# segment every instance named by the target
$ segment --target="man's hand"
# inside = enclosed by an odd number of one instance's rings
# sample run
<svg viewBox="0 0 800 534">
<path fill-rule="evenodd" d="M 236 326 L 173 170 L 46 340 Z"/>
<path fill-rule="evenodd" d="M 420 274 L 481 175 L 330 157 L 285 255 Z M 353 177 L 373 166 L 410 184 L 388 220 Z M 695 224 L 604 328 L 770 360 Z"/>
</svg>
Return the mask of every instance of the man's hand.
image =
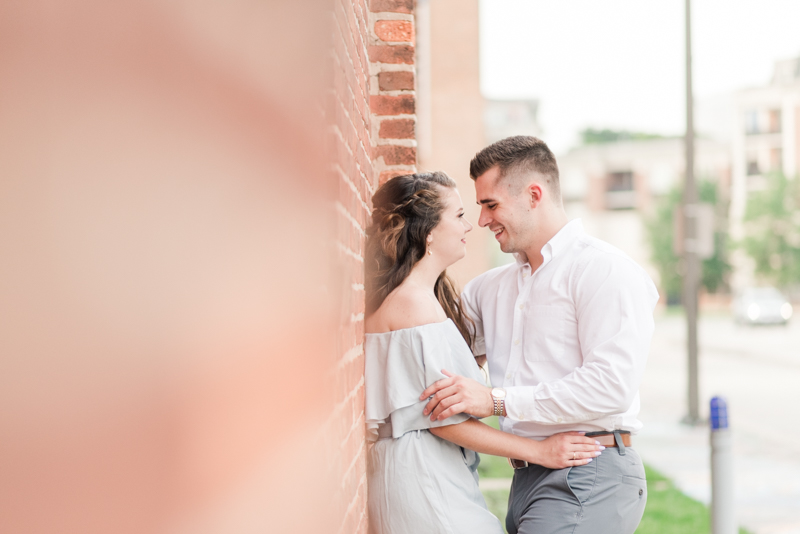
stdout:
<svg viewBox="0 0 800 534">
<path fill-rule="evenodd" d="M 443 420 L 457 413 L 466 413 L 480 418 L 492 415 L 494 410 L 493 401 L 490 388 L 474 380 L 453 374 L 446 370 L 441 370 L 448 378 L 437 381 L 425 390 L 420 397 L 420 401 L 432 397 L 423 411 L 424 415 L 431 414 L 431 421 Z"/>
</svg>

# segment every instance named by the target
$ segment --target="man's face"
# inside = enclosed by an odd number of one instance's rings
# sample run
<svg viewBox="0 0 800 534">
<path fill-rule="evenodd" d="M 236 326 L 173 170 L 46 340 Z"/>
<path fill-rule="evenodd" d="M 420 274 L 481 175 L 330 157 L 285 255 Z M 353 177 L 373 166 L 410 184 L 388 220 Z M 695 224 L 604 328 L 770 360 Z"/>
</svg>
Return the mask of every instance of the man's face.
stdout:
<svg viewBox="0 0 800 534">
<path fill-rule="evenodd" d="M 507 253 L 524 252 L 532 243 L 535 232 L 535 226 L 532 215 L 531 197 L 526 187 L 520 187 L 512 181 L 500 179 L 500 168 L 493 167 L 475 180 L 477 202 L 481 207 L 480 217 L 478 222 L 480 227 L 487 227 L 494 233 L 502 251 Z"/>
</svg>

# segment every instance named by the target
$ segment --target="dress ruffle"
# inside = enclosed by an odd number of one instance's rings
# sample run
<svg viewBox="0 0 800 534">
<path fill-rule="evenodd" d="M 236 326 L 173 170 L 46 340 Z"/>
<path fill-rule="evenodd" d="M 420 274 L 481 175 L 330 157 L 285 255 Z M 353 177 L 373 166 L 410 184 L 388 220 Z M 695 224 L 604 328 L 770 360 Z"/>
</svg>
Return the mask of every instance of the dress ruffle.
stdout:
<svg viewBox="0 0 800 534">
<path fill-rule="evenodd" d="M 472 353 L 452 320 L 384 333 L 365 335 L 365 377 L 367 438 L 374 441 L 378 439 L 378 428 L 381 424 L 392 423 L 392 438 L 398 438 L 407 432 L 461 423 L 470 417 L 466 414 L 458 414 L 441 421 L 431 422 L 429 417 L 421 414 L 428 400 L 419 401 L 419 396 L 430 384 L 447 377 L 442 373 L 442 369 L 483 382 L 483 376 L 475 361 Z"/>
</svg>

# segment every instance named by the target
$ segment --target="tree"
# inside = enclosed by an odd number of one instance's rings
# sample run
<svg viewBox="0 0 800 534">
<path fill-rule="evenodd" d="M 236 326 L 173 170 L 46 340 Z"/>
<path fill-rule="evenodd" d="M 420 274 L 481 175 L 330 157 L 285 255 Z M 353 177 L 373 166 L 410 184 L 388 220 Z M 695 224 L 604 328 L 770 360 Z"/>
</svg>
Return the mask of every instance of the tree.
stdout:
<svg viewBox="0 0 800 534">
<path fill-rule="evenodd" d="M 752 194 L 748 201 L 744 219 L 744 230 L 745 236 L 739 244 L 755 262 L 756 273 L 778 286 L 785 287 L 800 284 L 800 179 L 790 180 L 781 172 L 767 176 L 768 184 L 766 189 Z"/>
<path fill-rule="evenodd" d="M 681 258 L 673 252 L 674 225 L 673 220 L 675 209 L 682 201 L 682 188 L 676 186 L 658 203 L 654 217 L 647 221 L 646 226 L 651 248 L 651 259 L 660 273 L 661 289 L 666 293 L 668 303 L 680 302 L 683 270 Z M 727 234 L 725 224 L 718 224 L 714 235 L 715 249 L 712 257 L 702 261 L 701 284 L 710 294 L 727 289 L 727 277 L 731 269 L 727 256 Z M 727 211 L 727 204 L 719 200 L 716 183 L 702 179 L 698 184 L 699 201 L 713 204 L 719 219 L 724 219 L 724 215 Z"/>
<path fill-rule="evenodd" d="M 667 295 L 667 303 L 680 302 L 681 287 L 680 258 L 673 253 L 673 215 L 675 207 L 681 203 L 681 191 L 674 187 L 657 205 L 654 217 L 646 222 L 646 226 L 651 248 L 651 260 L 658 270 L 660 277 L 660 289 Z"/>
<path fill-rule="evenodd" d="M 581 138 L 584 145 L 610 143 L 619 141 L 636 140 L 662 139 L 664 136 L 657 134 L 638 132 L 634 132 L 623 130 L 600 129 L 588 128 L 580 132 Z"/>
</svg>

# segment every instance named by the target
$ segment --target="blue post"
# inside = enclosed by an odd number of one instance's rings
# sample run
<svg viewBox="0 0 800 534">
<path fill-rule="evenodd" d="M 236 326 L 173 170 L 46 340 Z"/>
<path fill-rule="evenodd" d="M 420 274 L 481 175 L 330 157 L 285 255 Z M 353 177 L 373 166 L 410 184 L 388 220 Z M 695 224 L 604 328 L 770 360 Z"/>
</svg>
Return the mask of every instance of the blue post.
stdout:
<svg viewBox="0 0 800 534">
<path fill-rule="evenodd" d="M 719 396 L 714 396 L 710 402 L 710 414 L 711 430 L 710 434 L 711 452 L 711 473 L 712 481 L 711 518 L 712 534 L 737 534 L 738 530 L 734 509 L 734 489 L 732 439 L 729 428 L 727 405 L 725 399 Z"/>
</svg>

